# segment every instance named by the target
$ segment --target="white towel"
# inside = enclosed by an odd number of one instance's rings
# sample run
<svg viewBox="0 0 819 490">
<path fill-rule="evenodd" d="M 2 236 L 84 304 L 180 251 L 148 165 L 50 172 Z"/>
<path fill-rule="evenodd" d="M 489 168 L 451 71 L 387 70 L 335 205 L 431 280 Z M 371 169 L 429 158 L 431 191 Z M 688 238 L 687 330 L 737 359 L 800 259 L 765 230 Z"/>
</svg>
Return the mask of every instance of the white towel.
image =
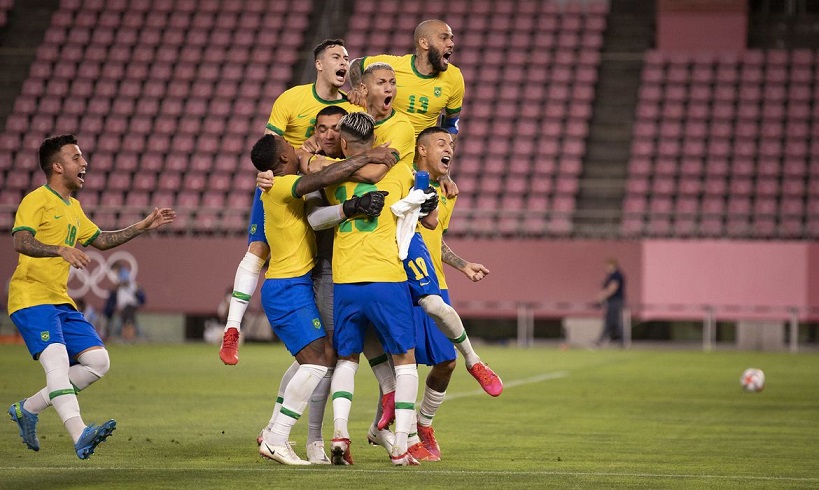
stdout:
<svg viewBox="0 0 819 490">
<path fill-rule="evenodd" d="M 396 238 L 399 250 L 399 257 L 402 261 L 407 257 L 411 239 L 415 232 L 420 212 L 420 207 L 430 195 L 424 193 L 424 190 L 418 189 L 413 189 L 406 197 L 393 204 L 390 208 L 394 214 L 398 217 L 396 232 Z"/>
</svg>

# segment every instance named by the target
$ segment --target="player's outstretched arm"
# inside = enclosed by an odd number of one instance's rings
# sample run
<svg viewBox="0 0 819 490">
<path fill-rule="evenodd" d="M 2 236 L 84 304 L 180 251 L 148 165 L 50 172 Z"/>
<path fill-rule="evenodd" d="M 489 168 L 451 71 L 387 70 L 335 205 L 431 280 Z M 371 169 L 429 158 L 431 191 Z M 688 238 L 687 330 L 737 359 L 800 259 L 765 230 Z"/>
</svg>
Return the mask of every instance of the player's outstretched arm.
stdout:
<svg viewBox="0 0 819 490">
<path fill-rule="evenodd" d="M 447 264 L 463 272 L 471 281 L 475 282 L 479 281 L 489 274 L 489 270 L 482 264 L 469 262 L 461 258 L 450 249 L 446 243 L 442 241 L 442 245 L 441 249 L 442 253 L 442 262 Z"/>
<path fill-rule="evenodd" d="M 173 222 L 177 214 L 171 208 L 154 208 L 153 212 L 140 221 L 126 228 L 115 231 L 102 231 L 91 244 L 91 245 L 100 250 L 106 250 L 124 244 L 142 233 Z"/>
</svg>

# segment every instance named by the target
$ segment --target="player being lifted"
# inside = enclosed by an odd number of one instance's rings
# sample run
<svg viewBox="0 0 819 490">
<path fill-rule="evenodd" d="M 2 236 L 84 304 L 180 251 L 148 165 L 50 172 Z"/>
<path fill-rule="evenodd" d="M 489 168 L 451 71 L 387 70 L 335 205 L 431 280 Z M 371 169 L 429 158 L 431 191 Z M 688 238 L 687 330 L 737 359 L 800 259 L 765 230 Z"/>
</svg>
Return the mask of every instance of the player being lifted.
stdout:
<svg viewBox="0 0 819 490">
<path fill-rule="evenodd" d="M 442 263 L 447 263 L 464 273 L 470 280 L 477 282 L 488 274 L 489 270 L 481 264 L 468 262 L 455 255 L 444 243 L 443 236 L 450 222 L 456 198 L 448 199 L 436 182 L 441 176 L 449 172 L 454 152 L 451 135 L 441 127 L 431 127 L 422 131 L 418 137 L 416 148 L 416 166 L 418 171 L 427 171 L 439 196 L 439 204 L 437 208 L 437 221 L 434 228 L 419 227 L 419 232 L 429 250 L 428 254 L 412 249 L 417 243 L 411 244 L 408 258 L 405 262 L 405 268 L 412 284 L 413 277 L 428 285 L 420 290 L 424 296 L 422 302 L 431 297 L 450 305 L 449 295 Z M 416 323 L 416 358 L 419 363 L 432 366 L 426 379 L 424 395 L 418 410 L 417 434 L 424 450 L 419 449 L 419 440 L 411 432 L 409 441 L 411 453 L 419 460 L 439 460 L 441 455 L 431 422 L 443 402 L 455 365 L 456 355 L 453 343 L 457 345 L 468 341 L 463 333 L 463 338 L 448 339 L 422 307 L 416 306 L 414 310 Z M 476 377 L 486 377 L 491 380 L 485 385 L 491 394 L 499 395 L 502 388 L 499 379 L 493 380 L 471 349 L 464 349 L 467 366 Z M 433 267 L 434 273 L 430 274 L 428 268 Z"/>
<path fill-rule="evenodd" d="M 331 39 L 321 42 L 314 50 L 314 59 L 317 75 L 316 82 L 290 88 L 281 94 L 275 101 L 265 130 L 265 134 L 277 134 L 284 137 L 287 142 L 297 148 L 313 134 L 317 113 L 325 107 L 336 106 L 350 110 L 354 108 L 340 89 L 346 81 L 348 69 L 348 55 L 341 39 Z M 234 365 L 238 362 L 238 345 L 241 322 L 251 297 L 258 285 L 259 273 L 271 253 L 264 234 L 263 211 L 260 200 L 261 191 L 256 188 L 248 231 L 248 249 L 237 269 L 223 340 L 219 355 L 225 364 Z"/>
</svg>

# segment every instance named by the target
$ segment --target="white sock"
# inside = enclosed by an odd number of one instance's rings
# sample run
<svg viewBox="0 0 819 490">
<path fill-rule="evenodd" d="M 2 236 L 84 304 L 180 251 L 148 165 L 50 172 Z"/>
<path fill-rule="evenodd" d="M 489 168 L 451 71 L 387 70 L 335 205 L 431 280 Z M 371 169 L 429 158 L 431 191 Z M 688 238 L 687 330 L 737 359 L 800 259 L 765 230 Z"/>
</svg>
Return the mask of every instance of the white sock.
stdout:
<svg viewBox="0 0 819 490">
<path fill-rule="evenodd" d="M 335 371 L 332 378 L 331 387 L 334 424 L 334 438 L 349 438 L 348 424 L 355 384 L 355 375 L 358 367 L 358 363 L 346 360 L 339 360 L 336 365 Z"/>
<path fill-rule="evenodd" d="M 449 305 L 444 302 L 441 296 L 437 295 L 429 295 L 420 299 L 418 303 L 433 320 L 440 331 L 448 337 L 463 356 L 467 368 L 471 368 L 475 364 L 481 360 L 472 347 L 467 335 L 461 319 L 457 312 Z"/>
<path fill-rule="evenodd" d="M 323 420 L 327 405 L 327 400 L 329 396 L 334 368 L 328 368 L 326 373 L 320 381 L 315 389 L 309 402 L 308 431 L 307 443 L 323 440 L 322 432 Z"/>
<path fill-rule="evenodd" d="M 40 355 L 39 360 L 44 369 L 46 376 L 47 387 L 52 404 L 66 427 L 75 444 L 86 427 L 80 416 L 80 409 L 74 388 L 70 383 L 68 374 L 69 368 L 69 359 L 65 344 L 50 344 Z"/>
<path fill-rule="evenodd" d="M 413 364 L 400 365 L 395 367 L 396 387 L 395 403 L 396 407 L 396 412 L 395 433 L 396 437 L 393 454 L 400 455 L 407 451 L 407 441 L 415 408 L 415 404 L 419 384 L 417 366 Z"/>
<path fill-rule="evenodd" d="M 300 366 L 298 362 L 294 361 L 288 368 L 283 375 L 281 379 L 272 415 L 265 430 L 269 430 L 272 429 L 274 422 L 280 410 L 284 397 L 284 393 L 289 383 L 296 373 Z"/>
<path fill-rule="evenodd" d="M 443 402 L 446 394 L 446 392 L 439 392 L 425 385 L 425 391 L 418 413 L 418 423 L 423 426 L 431 426 L 435 415 Z"/>
<path fill-rule="evenodd" d="M 407 442 L 409 448 L 417 443 L 421 442 L 417 432 L 417 423 L 418 419 L 414 410 L 412 416 L 412 421 L 410 426 L 410 430 L 408 436 L 408 440 Z"/>
<path fill-rule="evenodd" d="M 303 364 L 297 371 L 288 384 L 284 394 L 284 399 L 279 413 L 270 432 L 270 437 L 265 436 L 265 440 L 268 444 L 281 446 L 287 443 L 292 428 L 301 416 L 310 398 L 316 387 L 323 378 L 327 371 L 327 367 L 311 364 Z"/>
<path fill-rule="evenodd" d="M 389 361 L 389 357 L 385 354 L 381 355 L 381 356 L 368 360 L 371 368 L 379 384 L 383 393 L 387 393 L 395 391 L 396 386 L 395 373 Z"/>
<path fill-rule="evenodd" d="M 233 291 L 229 306 L 226 328 L 235 328 L 239 329 L 242 319 L 252 295 L 255 291 L 257 286 L 261 269 L 265 261 L 263 258 L 258 257 L 250 252 L 246 252 L 237 269 L 234 281 Z"/>
<path fill-rule="evenodd" d="M 108 372 L 110 365 L 110 361 L 107 350 L 103 349 L 93 349 L 82 354 L 77 360 L 81 363 L 69 367 L 68 372 L 69 380 L 77 392 L 86 388 L 93 383 L 98 380 Z M 36 415 L 41 412 L 52 404 L 49 396 L 50 390 L 46 387 L 27 399 L 23 406 L 26 410 Z"/>
<path fill-rule="evenodd" d="M 383 413 L 381 402 L 384 394 L 395 391 L 395 373 L 387 355 L 383 354 L 368 360 L 371 368 L 379 384 L 379 393 L 373 425 L 377 427 L 377 425 Z M 381 350 L 379 344 L 379 350 Z"/>
</svg>

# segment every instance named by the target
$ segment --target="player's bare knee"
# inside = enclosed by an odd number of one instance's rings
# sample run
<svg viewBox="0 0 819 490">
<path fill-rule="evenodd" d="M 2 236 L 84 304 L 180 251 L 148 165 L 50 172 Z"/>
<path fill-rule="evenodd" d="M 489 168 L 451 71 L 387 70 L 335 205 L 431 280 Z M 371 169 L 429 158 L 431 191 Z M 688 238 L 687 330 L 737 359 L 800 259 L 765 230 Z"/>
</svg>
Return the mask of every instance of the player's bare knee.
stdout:
<svg viewBox="0 0 819 490">
<path fill-rule="evenodd" d="M 325 352 L 325 343 L 323 338 L 311 342 L 295 355 L 295 359 L 300 364 L 313 364 L 326 367 L 330 367 L 330 364 Z"/>
</svg>

